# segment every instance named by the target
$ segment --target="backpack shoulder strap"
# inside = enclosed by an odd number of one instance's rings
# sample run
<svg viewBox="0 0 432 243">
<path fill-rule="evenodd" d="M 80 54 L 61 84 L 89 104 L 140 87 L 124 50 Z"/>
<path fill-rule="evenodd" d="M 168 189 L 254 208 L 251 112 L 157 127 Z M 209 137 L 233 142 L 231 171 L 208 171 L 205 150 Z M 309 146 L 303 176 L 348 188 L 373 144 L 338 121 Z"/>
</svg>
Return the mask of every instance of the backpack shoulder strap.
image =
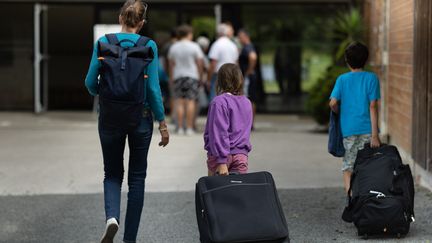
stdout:
<svg viewBox="0 0 432 243">
<path fill-rule="evenodd" d="M 140 36 L 140 37 L 136 43 L 137 46 L 146 46 L 149 41 L 150 41 L 150 38 L 145 36 Z"/>
<path fill-rule="evenodd" d="M 114 45 L 118 45 L 119 43 L 119 41 L 116 35 L 117 34 L 106 34 L 105 36 L 107 39 L 109 43 L 109 44 Z"/>
</svg>

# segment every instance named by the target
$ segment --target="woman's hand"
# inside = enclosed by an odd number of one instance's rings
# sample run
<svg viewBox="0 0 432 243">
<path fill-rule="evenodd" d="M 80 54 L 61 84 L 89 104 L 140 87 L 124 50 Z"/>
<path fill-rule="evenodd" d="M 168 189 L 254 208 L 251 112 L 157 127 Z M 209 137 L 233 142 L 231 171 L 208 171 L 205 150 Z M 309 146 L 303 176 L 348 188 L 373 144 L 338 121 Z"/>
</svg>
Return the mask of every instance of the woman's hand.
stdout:
<svg viewBox="0 0 432 243">
<path fill-rule="evenodd" d="M 169 135 L 168 128 L 165 121 L 160 121 L 159 124 L 159 129 L 161 136 L 161 140 L 159 144 L 159 146 L 165 147 L 169 142 Z"/>
<path fill-rule="evenodd" d="M 225 164 L 219 164 L 217 168 L 216 169 L 216 174 L 223 175 L 227 175 L 229 174 L 227 165 Z"/>
</svg>

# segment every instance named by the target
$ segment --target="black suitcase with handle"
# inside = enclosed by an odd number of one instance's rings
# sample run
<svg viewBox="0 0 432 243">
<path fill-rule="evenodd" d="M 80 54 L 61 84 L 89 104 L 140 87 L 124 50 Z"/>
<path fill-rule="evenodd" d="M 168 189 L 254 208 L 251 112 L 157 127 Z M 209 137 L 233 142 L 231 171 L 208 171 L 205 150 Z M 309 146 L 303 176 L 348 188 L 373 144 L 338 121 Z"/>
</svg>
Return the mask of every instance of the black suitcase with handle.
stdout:
<svg viewBox="0 0 432 243">
<path fill-rule="evenodd" d="M 286 220 L 278 196 L 273 178 L 271 174 L 267 172 L 255 172 L 257 173 L 242 174 L 223 176 L 213 176 L 200 178 L 196 185 L 195 200 L 197 221 L 200 234 L 200 241 L 203 243 L 234 243 L 249 242 L 264 243 L 289 242 L 289 235 Z"/>
</svg>

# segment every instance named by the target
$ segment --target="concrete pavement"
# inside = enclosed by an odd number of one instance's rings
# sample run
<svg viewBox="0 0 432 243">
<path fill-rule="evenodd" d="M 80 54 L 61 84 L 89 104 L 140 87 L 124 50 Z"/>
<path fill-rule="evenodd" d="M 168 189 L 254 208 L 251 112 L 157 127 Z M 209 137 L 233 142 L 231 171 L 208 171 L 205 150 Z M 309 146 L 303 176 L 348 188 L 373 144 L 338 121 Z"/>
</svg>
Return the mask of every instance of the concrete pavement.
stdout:
<svg viewBox="0 0 432 243">
<path fill-rule="evenodd" d="M 39 116 L 26 113 L 0 113 L 0 208 L 2 215 L 0 222 L 0 242 L 97 242 L 103 229 L 102 161 L 95 117 L 88 113 L 49 113 Z M 315 125 L 309 118 L 296 116 L 258 116 L 256 130 L 252 136 L 253 151 L 250 155 L 250 171 L 268 170 L 274 175 L 289 225 L 292 242 L 359 242 L 354 227 L 339 219 L 345 201 L 340 170 L 340 160 L 331 157 L 326 151 L 327 135 L 313 132 Z M 194 207 L 194 184 L 198 178 L 206 174 L 205 157 L 201 133 L 191 137 L 172 136 L 170 145 L 165 148 L 156 147 L 159 135 L 155 133 L 150 151 L 145 206 L 138 242 L 165 243 L 193 243 L 198 241 Z M 428 242 L 432 240 L 432 193 L 418 187 L 416 198 L 417 221 L 413 224 L 410 234 L 404 240 L 378 239 L 378 241 L 403 242 Z M 198 123 L 201 129 L 205 121 L 202 117 Z M 121 240 L 122 228 L 116 240 Z M 121 211 L 124 212 L 125 200 Z"/>
<path fill-rule="evenodd" d="M 0 195 L 87 193 L 102 192 L 101 182 L 103 166 L 100 145 L 97 130 L 96 118 L 89 113 L 53 113 L 37 116 L 27 113 L 0 113 L 0 136 L 5 139 L 0 139 Z M 327 135 L 313 132 L 315 125 L 310 119 L 297 116 L 263 116 L 257 118 L 256 131 L 252 135 L 253 150 L 250 156 L 250 171 L 266 170 L 272 172 L 280 188 L 309 188 L 342 186 L 341 175 L 339 171 L 340 161 L 330 156 L 326 151 Z M 207 173 L 202 134 L 189 137 L 172 135 L 170 144 L 165 148 L 157 147 L 160 137 L 155 131 L 149 154 L 147 191 L 187 191 L 194 190 L 194 184 L 198 178 Z M 198 123 L 201 129 L 205 122 L 205 118 L 200 118 Z M 127 148 L 124 157 L 128 157 Z"/>
<path fill-rule="evenodd" d="M 0 196 L 0 206 L 2 213 L 0 224 L 0 242 L 11 243 L 38 242 L 44 243 L 75 242 L 97 243 L 104 229 L 103 220 L 104 216 L 103 203 L 103 194 L 96 194 L 41 195 L 25 196 Z M 345 200 L 340 188 L 323 188 L 319 189 L 280 189 L 279 194 L 289 226 L 291 242 L 295 243 L 330 242 L 346 243 L 351 242 L 366 242 L 357 237 L 355 227 L 351 224 L 344 223 L 340 218 L 341 213 Z M 146 194 L 145 205 L 139 234 L 138 242 L 155 243 L 198 243 L 198 234 L 195 217 L 193 192 L 151 192 Z M 376 239 L 371 242 L 414 242 L 423 243 L 430 242 L 432 238 L 432 194 L 424 189 L 418 189 L 416 199 L 416 222 L 412 224 L 411 231 L 405 238 L 400 240 L 390 239 Z M 123 228 L 121 228 L 115 242 L 120 242 L 122 238 Z M 121 215 L 125 215 L 124 206 Z M 127 199 L 124 194 L 123 203 Z"/>
</svg>

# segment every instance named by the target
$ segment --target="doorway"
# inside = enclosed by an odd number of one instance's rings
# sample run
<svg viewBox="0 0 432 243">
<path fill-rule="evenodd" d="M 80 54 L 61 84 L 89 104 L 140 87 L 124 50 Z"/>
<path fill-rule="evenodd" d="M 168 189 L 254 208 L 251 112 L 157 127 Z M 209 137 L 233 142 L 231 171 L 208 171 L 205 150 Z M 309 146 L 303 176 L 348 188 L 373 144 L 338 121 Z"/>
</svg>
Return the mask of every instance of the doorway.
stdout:
<svg viewBox="0 0 432 243">
<path fill-rule="evenodd" d="M 84 82 L 92 51 L 93 43 L 93 34 L 94 8 L 90 5 L 48 5 L 47 10 L 47 24 L 46 28 L 47 42 L 46 58 L 48 87 L 48 101 L 47 108 L 50 110 L 75 110 L 90 109 L 92 106 L 92 99 L 88 94 L 84 85 Z"/>
</svg>

